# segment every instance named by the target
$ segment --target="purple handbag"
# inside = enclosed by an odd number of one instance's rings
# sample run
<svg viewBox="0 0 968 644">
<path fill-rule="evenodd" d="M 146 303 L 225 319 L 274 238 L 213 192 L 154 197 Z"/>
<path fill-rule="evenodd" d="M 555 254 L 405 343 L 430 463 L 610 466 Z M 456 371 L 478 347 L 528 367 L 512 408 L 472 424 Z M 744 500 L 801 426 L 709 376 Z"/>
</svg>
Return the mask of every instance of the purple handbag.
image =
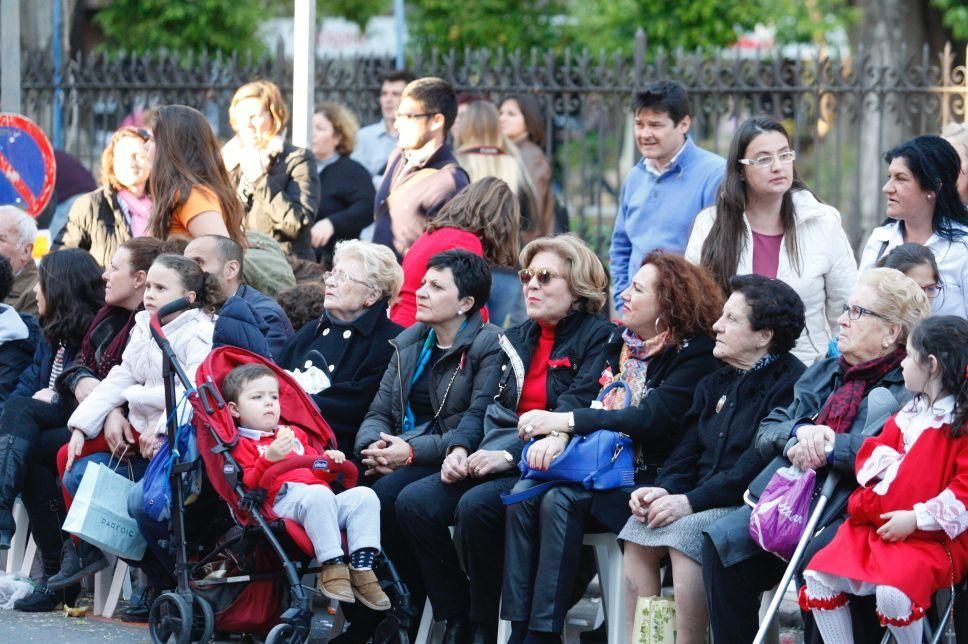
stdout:
<svg viewBox="0 0 968 644">
<path fill-rule="evenodd" d="M 814 470 L 801 471 L 793 466 L 778 469 L 770 480 L 752 511 L 750 523 L 750 535 L 760 547 L 787 560 L 792 556 L 802 535 L 809 517 L 810 505 L 814 491 L 816 474 Z"/>
</svg>

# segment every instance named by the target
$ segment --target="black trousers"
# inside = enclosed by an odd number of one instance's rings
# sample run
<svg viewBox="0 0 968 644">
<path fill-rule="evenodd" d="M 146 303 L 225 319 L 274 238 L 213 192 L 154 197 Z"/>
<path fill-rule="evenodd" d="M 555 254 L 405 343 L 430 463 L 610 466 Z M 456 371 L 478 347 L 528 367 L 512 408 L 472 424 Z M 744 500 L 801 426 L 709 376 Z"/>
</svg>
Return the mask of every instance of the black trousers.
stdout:
<svg viewBox="0 0 968 644">
<path fill-rule="evenodd" d="M 761 594 L 775 587 L 781 579 L 788 563 L 766 551 L 729 566 L 724 565 L 718 551 L 708 535 L 704 535 L 702 558 L 703 575 L 713 637 L 716 642 L 749 642 L 753 640 L 758 629 L 758 616 Z M 855 643 L 875 643 L 881 641 L 882 631 L 877 623 L 873 597 L 857 597 L 850 602 Z M 829 543 L 842 521 L 838 521 L 819 532 L 809 543 L 799 564 L 796 576 L 797 587 L 803 587 L 802 572 L 816 552 Z M 804 628 L 804 642 L 810 644 L 822 644 L 822 639 L 809 612 L 803 614 Z"/>
<path fill-rule="evenodd" d="M 518 622 L 528 622 L 530 631 L 562 634 L 566 614 L 573 602 L 573 587 L 579 574 L 583 537 L 586 532 L 620 531 L 630 515 L 628 496 L 633 488 L 599 491 L 589 491 L 576 486 L 560 486 L 552 489 L 542 495 L 508 506 L 506 534 L 502 619 Z"/>
<path fill-rule="evenodd" d="M 63 408 L 33 398 L 16 396 L 6 400 L 0 422 L 0 432 L 14 435 L 31 443 L 33 447 L 20 494 L 30 520 L 31 530 L 43 563 L 44 572 L 49 575 L 59 571 L 62 545 L 67 535 L 60 530 L 67 512 L 60 491 L 56 466 L 56 453 L 70 439 L 70 433 L 66 427 L 70 414 Z M 2 472 L 0 476 L 12 476 L 11 472 Z"/>
<path fill-rule="evenodd" d="M 501 590 L 504 548 L 504 507 L 499 494 L 509 491 L 518 480 L 517 472 L 513 471 L 482 480 L 469 478 L 453 483 L 443 483 L 439 471 L 407 486 L 397 498 L 396 509 L 398 520 L 418 563 L 424 587 L 432 605 L 435 621 L 469 616 L 477 623 L 489 625 L 496 623 Z M 451 538 L 449 526 L 455 526 L 455 536 Z M 455 539 L 460 545 L 460 558 L 455 547 Z"/>
</svg>

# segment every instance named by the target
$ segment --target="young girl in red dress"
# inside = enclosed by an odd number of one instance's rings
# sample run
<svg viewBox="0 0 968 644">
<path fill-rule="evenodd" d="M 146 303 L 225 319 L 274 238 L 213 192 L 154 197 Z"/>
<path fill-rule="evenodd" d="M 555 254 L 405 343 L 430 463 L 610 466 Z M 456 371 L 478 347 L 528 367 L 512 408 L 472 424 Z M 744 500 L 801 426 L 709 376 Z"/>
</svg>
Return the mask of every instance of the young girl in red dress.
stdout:
<svg viewBox="0 0 968 644">
<path fill-rule="evenodd" d="M 968 320 L 953 316 L 937 316 L 923 321 L 911 334 L 902 368 L 906 388 L 915 394 L 914 399 L 886 423 L 880 435 L 866 440 L 858 452 L 855 468 L 859 486 L 848 502 L 848 517 L 831 542 L 813 557 L 804 574 L 807 583 L 800 593 L 801 608 L 811 610 L 824 641 L 829 644 L 853 642 L 847 595 L 875 595 L 878 615 L 899 644 L 921 643 L 924 614 L 934 593 L 961 580 L 968 567 L 968 371 Z"/>
</svg>

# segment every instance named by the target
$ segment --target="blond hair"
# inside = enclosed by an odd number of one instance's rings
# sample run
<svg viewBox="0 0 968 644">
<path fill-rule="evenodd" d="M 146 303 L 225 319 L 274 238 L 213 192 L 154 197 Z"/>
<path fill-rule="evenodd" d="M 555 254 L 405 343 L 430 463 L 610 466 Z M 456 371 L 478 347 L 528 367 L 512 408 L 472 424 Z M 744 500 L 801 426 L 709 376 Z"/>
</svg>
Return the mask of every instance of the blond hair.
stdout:
<svg viewBox="0 0 968 644">
<path fill-rule="evenodd" d="M 570 233 L 553 236 L 540 237 L 528 243 L 520 253 L 519 260 L 522 267 L 528 267 L 535 256 L 541 252 L 550 252 L 559 256 L 568 266 L 565 277 L 572 295 L 576 298 L 576 307 L 592 314 L 597 314 L 603 307 L 607 299 L 608 278 L 602 262 L 592 250 L 576 235 Z"/>
<path fill-rule="evenodd" d="M 878 313 L 901 325 L 901 332 L 897 340 L 897 344 L 904 346 L 910 333 L 919 322 L 932 314 L 930 302 L 920 286 L 912 279 L 897 270 L 889 268 L 874 268 L 861 273 L 857 283 L 869 286 L 876 292 L 878 301 Z"/>
<path fill-rule="evenodd" d="M 347 108 L 339 103 L 327 101 L 319 104 L 314 112 L 324 117 L 331 123 L 335 133 L 339 138 L 339 142 L 336 147 L 336 152 L 341 155 L 350 155 L 355 148 L 356 138 L 359 128 L 359 123 L 355 115 Z"/>
<path fill-rule="evenodd" d="M 476 234 L 482 243 L 484 258 L 490 263 L 498 266 L 513 267 L 516 261 L 519 245 L 520 211 L 518 202 L 506 182 L 496 177 L 486 177 L 470 184 L 459 192 L 441 209 L 436 217 L 428 224 L 426 232 L 446 227 L 461 229 Z"/>
<path fill-rule="evenodd" d="M 381 297 L 393 300 L 398 294 L 403 282 L 404 277 L 403 272 L 392 250 L 385 246 L 355 239 L 339 241 L 336 245 L 333 257 L 334 266 L 343 258 L 356 258 L 363 264 L 367 282 L 371 283 L 373 287 L 381 293 Z"/>
<path fill-rule="evenodd" d="M 489 176 L 496 177 L 506 182 L 514 194 L 527 201 L 533 219 L 538 215 L 534 187 L 517 146 L 504 135 L 500 128 L 498 112 L 494 105 L 486 101 L 474 101 L 468 105 L 462 116 L 456 144 L 457 148 L 456 156 L 472 181 Z"/>
<path fill-rule="evenodd" d="M 263 106 L 269 113 L 273 120 L 273 127 L 272 136 L 279 134 L 285 127 L 289 117 L 288 109 L 278 86 L 273 82 L 266 80 L 257 80 L 243 85 L 237 89 L 232 98 L 229 109 L 230 123 L 234 130 L 238 130 L 235 123 L 234 114 L 234 109 L 238 103 L 245 99 L 254 98 L 262 102 Z"/>
</svg>

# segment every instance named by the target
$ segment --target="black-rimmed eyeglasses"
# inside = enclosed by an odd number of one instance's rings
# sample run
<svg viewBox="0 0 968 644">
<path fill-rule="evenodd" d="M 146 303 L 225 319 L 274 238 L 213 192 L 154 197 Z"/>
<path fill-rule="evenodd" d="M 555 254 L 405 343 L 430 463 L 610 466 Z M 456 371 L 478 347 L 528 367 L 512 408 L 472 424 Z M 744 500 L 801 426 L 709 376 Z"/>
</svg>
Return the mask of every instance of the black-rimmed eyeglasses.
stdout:
<svg viewBox="0 0 968 644">
<path fill-rule="evenodd" d="M 890 323 L 892 320 L 884 315 L 866 308 L 856 305 L 843 304 L 843 312 L 847 314 L 849 320 L 856 321 L 865 315 L 879 318 Z"/>
</svg>

